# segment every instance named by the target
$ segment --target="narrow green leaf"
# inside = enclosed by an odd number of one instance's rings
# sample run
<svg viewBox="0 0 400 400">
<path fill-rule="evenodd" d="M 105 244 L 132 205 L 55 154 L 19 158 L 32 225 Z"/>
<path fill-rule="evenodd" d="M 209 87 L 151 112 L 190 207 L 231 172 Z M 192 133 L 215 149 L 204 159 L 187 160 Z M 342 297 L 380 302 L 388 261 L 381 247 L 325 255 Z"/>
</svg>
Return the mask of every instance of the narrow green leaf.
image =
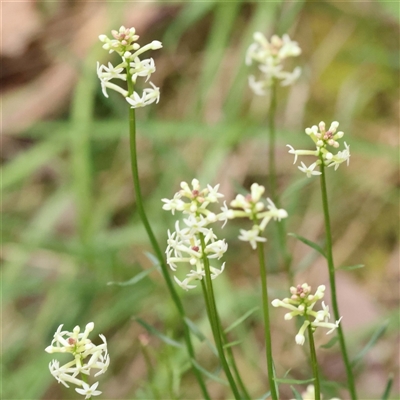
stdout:
<svg viewBox="0 0 400 400">
<path fill-rule="evenodd" d="M 242 316 L 239 318 L 224 330 L 225 333 L 227 333 L 233 329 L 240 324 L 252 314 L 260 308 L 257 306 L 248 311 Z"/>
<path fill-rule="evenodd" d="M 165 343 L 169 345 L 174 347 L 181 348 L 183 347 L 182 344 L 172 339 L 158 331 L 157 329 L 150 325 L 140 318 L 136 317 L 134 319 L 141 325 L 150 333 L 156 336 Z"/>
<path fill-rule="evenodd" d="M 287 379 L 279 378 L 275 378 L 275 381 L 280 383 L 287 384 L 302 384 L 311 383 L 316 379 L 314 378 L 313 378 L 305 380 Z"/>
<path fill-rule="evenodd" d="M 336 269 L 347 270 L 353 270 L 365 267 L 365 265 L 363 264 L 356 264 L 358 265 L 348 266 L 342 266 Z"/>
<path fill-rule="evenodd" d="M 390 320 L 386 320 L 383 325 L 380 326 L 376 329 L 371 338 L 364 348 L 356 355 L 351 364 L 354 367 L 366 354 L 375 344 L 380 338 L 383 335 L 387 328 Z"/>
<path fill-rule="evenodd" d="M 300 393 L 292 386 L 290 386 L 292 391 L 294 395 L 296 400 L 303 400 L 303 399 Z"/>
<path fill-rule="evenodd" d="M 212 380 L 224 385 L 229 386 L 227 381 L 210 372 L 205 369 L 200 365 L 199 365 L 197 361 L 193 359 L 191 359 L 192 362 L 196 369 L 197 369 L 203 374 Z"/>
<path fill-rule="evenodd" d="M 155 255 L 151 253 L 146 251 L 145 253 L 144 251 L 144 253 L 149 260 L 151 261 L 154 266 L 158 267 L 160 266 L 160 262 L 159 261 Z"/>
<path fill-rule="evenodd" d="M 224 348 L 224 349 L 235 346 L 243 342 L 243 340 L 238 340 L 236 341 L 235 341 L 228 343 L 223 346 Z"/>
<path fill-rule="evenodd" d="M 277 395 L 278 399 L 279 397 L 279 383 L 276 379 L 276 378 L 274 378 L 274 382 L 275 388 Z M 273 360 L 272 359 L 273 375 L 276 377 L 276 373 L 275 364 Z M 287 372 L 288 374 L 290 370 L 288 370 Z"/>
<path fill-rule="evenodd" d="M 202 342 L 207 339 L 206 338 L 205 335 L 202 333 L 195 323 L 188 318 L 184 316 L 184 320 L 187 325 L 193 334 Z"/>
<path fill-rule="evenodd" d="M 389 397 L 393 382 L 393 374 L 390 374 L 387 384 L 385 388 L 385 390 L 382 396 L 382 400 L 388 400 L 389 398 Z"/>
<path fill-rule="evenodd" d="M 296 238 L 305 244 L 312 248 L 318 252 L 326 258 L 325 252 L 324 251 L 321 246 L 320 247 L 317 243 L 313 242 L 312 241 L 294 233 L 288 233 L 288 235 Z"/>
<path fill-rule="evenodd" d="M 188 318 L 186 317 L 185 316 L 184 320 L 193 334 L 202 342 L 204 341 L 216 357 L 218 357 L 218 352 L 214 344 L 210 342 L 206 336 L 199 330 L 196 324 Z"/>
<path fill-rule="evenodd" d="M 320 348 L 328 349 L 334 346 L 338 340 L 338 336 L 336 336 L 332 337 L 326 344 L 320 346 Z"/>
<path fill-rule="evenodd" d="M 266 400 L 270 397 L 271 393 L 269 390 L 268 392 L 267 392 L 264 394 L 258 399 L 256 400 Z"/>
<path fill-rule="evenodd" d="M 136 284 L 142 280 L 153 271 L 158 267 L 156 266 L 154 266 L 150 268 L 141 272 L 130 279 L 128 281 L 120 282 L 111 281 L 106 284 L 108 285 L 129 286 Z"/>
</svg>

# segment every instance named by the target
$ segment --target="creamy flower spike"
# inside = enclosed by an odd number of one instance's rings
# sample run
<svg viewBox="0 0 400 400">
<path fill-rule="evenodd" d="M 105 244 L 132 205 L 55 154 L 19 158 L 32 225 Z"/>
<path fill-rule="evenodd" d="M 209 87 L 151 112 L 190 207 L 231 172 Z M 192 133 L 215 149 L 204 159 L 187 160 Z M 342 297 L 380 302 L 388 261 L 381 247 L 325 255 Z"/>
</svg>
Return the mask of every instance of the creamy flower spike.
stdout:
<svg viewBox="0 0 400 400">
<path fill-rule="evenodd" d="M 315 390 L 314 385 L 308 385 L 306 391 L 302 393 L 302 399 L 305 400 L 315 400 Z M 333 398 L 330 400 L 341 400 L 338 398 Z M 321 399 L 323 399 L 323 397 L 321 394 Z M 295 399 L 289 399 L 292 400 L 297 400 Z"/>
<path fill-rule="evenodd" d="M 248 48 L 245 61 L 247 65 L 251 65 L 256 62 L 261 73 L 261 77 L 257 81 L 254 75 L 249 75 L 249 85 L 255 94 L 261 96 L 266 94 L 265 90 L 272 85 L 274 81 L 280 81 L 282 87 L 291 85 L 297 80 L 301 73 L 301 68 L 297 67 L 291 72 L 283 71 L 283 64 L 284 60 L 290 57 L 296 57 L 301 54 L 301 50 L 297 43 L 291 40 L 289 35 L 285 34 L 281 38 L 274 34 L 269 42 L 261 32 L 256 32 L 253 36 L 254 41 Z"/>
<path fill-rule="evenodd" d="M 88 337 L 90 332 L 94 329 L 94 323 L 92 322 L 86 325 L 85 331 L 81 333 L 79 326 L 75 327 L 72 332 L 62 330 L 63 325 L 60 325 L 54 335 L 51 345 L 44 350 L 49 353 L 70 353 L 74 359 L 61 366 L 58 360 L 53 360 L 49 365 L 50 371 L 57 381 L 67 387 L 69 387 L 68 382 L 80 387 L 75 389 L 80 394 L 84 395 L 87 400 L 92 396 L 100 395 L 102 392 L 97 390 L 98 382 L 90 386 L 81 378 L 82 374 L 90 376 L 92 370 L 99 370 L 94 376 L 96 377 L 106 372 L 110 362 L 110 358 L 107 349 L 107 342 L 104 335 L 99 335 L 103 343 L 99 345 L 94 345 Z"/>
<path fill-rule="evenodd" d="M 176 220 L 175 227 L 175 231 L 171 233 L 168 229 L 168 245 L 166 250 L 167 262 L 171 269 L 175 272 L 181 264 L 189 265 L 190 270 L 184 279 L 180 280 L 174 275 L 175 282 L 185 290 L 187 290 L 197 287 L 191 283 L 197 280 L 202 280 L 205 275 L 203 256 L 204 255 L 211 261 L 220 260 L 226 251 L 228 246 L 224 239 L 219 240 L 209 225 L 223 219 L 223 213 L 216 214 L 208 209 L 210 204 L 219 202 L 223 195 L 218 192 L 219 184 L 214 187 L 209 185 L 202 189 L 198 180 L 193 178 L 191 188 L 187 182 L 181 182 L 181 189 L 176 193 L 172 199 L 162 199 L 163 204 L 163 209 L 169 211 L 173 214 L 177 211 L 182 212 L 185 216 L 182 222 Z M 218 268 L 210 265 L 211 278 L 214 279 L 223 272 L 225 266 L 225 262 Z M 201 236 L 203 234 L 205 247 L 202 247 Z M 185 226 L 181 229 L 181 223 Z"/>
<path fill-rule="evenodd" d="M 271 304 L 275 307 L 282 307 L 291 311 L 284 316 L 285 320 L 290 320 L 294 317 L 298 316 L 305 317 L 305 320 L 298 333 L 295 338 L 296 344 L 303 345 L 305 341 L 305 336 L 304 334 L 308 326 L 311 324 L 313 332 L 318 327 L 329 329 L 328 334 L 332 333 L 339 325 L 341 318 L 334 323 L 329 322 L 330 317 L 329 308 L 323 301 L 322 304 L 322 310 L 318 311 L 314 311 L 313 309 L 316 303 L 324 297 L 325 287 L 324 285 L 320 285 L 315 293 L 316 294 L 311 294 L 311 287 L 306 283 L 290 288 L 291 298 L 277 299 L 273 300 Z"/>
<path fill-rule="evenodd" d="M 134 88 L 138 77 L 143 77 L 147 83 L 152 73 L 156 71 L 154 60 L 151 58 L 141 60 L 140 56 L 145 52 L 151 50 L 156 50 L 162 48 L 162 43 L 156 40 L 142 47 L 136 41 L 140 38 L 135 33 L 135 28 L 126 28 L 122 25 L 118 31 L 114 30 L 112 32 L 113 40 L 104 35 L 99 36 L 100 41 L 104 43 L 102 47 L 110 53 L 115 52 L 122 58 L 121 63 L 114 67 L 110 62 L 108 66 L 97 64 L 97 74 L 100 80 L 103 94 L 108 97 L 107 89 L 113 90 L 121 94 L 132 108 L 139 108 L 159 101 L 160 95 L 159 88 L 150 82 L 151 87 L 144 89 L 141 96 L 135 91 L 129 95 L 129 91 L 114 83 L 110 82 L 113 79 L 125 81 L 129 78 Z"/>
<path fill-rule="evenodd" d="M 241 229 L 239 238 L 240 240 L 249 242 L 252 248 L 256 250 L 257 242 L 265 242 L 267 239 L 261 236 L 261 234 L 271 219 L 277 220 L 279 221 L 288 216 L 287 212 L 283 209 L 278 209 L 272 201 L 268 197 L 265 204 L 262 197 L 265 191 L 264 187 L 256 183 L 252 184 L 250 193 L 245 196 L 239 194 L 229 205 L 235 209 L 230 209 L 225 205 L 222 209 L 222 214 L 219 218 L 225 222 L 229 219 L 240 218 L 248 218 L 254 223 L 250 230 Z"/>
<path fill-rule="evenodd" d="M 350 156 L 350 147 L 345 141 L 344 143 L 345 149 L 334 154 L 331 150 L 340 147 L 338 140 L 342 138 L 344 135 L 343 131 L 336 132 L 340 122 L 335 121 L 331 124 L 329 129 L 326 130 L 325 124 L 322 120 L 317 127 L 316 124 L 310 128 L 306 128 L 305 132 L 313 141 L 316 146 L 316 150 L 296 150 L 290 145 L 286 145 L 289 149 L 289 153 L 294 155 L 294 164 L 296 163 L 299 155 L 311 155 L 316 157 L 319 159 L 307 167 L 302 161 L 298 169 L 303 172 L 309 177 L 316 175 L 321 175 L 321 172 L 314 169 L 323 163 L 326 166 L 330 167 L 334 166 L 336 171 L 341 163 L 346 162 L 349 166 Z"/>
</svg>

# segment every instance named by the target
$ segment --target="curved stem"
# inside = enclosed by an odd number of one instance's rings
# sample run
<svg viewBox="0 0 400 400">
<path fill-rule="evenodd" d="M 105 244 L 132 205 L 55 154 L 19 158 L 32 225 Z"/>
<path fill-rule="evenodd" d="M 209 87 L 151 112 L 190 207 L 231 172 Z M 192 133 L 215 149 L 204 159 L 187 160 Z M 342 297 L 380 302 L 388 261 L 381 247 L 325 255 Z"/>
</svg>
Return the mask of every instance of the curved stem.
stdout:
<svg viewBox="0 0 400 400">
<path fill-rule="evenodd" d="M 217 310 L 213 288 L 210 268 L 209 261 L 204 251 L 202 256 L 205 273 L 205 298 L 207 310 L 209 315 L 209 319 L 218 353 L 219 358 L 223 369 L 228 380 L 232 391 L 236 400 L 242 399 L 241 397 L 235 381 L 231 372 L 225 356 L 223 345 L 223 334 Z M 199 233 L 202 250 L 206 247 L 203 233 Z"/>
<path fill-rule="evenodd" d="M 164 255 L 159 246 L 151 227 L 145 212 L 141 191 L 138 169 L 136 139 L 136 130 L 135 109 L 129 108 L 129 125 L 130 143 L 131 167 L 133 179 L 133 183 L 135 192 L 137 209 L 161 268 L 161 271 L 169 292 L 181 318 L 185 341 L 192 365 L 192 369 L 195 375 L 205 399 L 211 400 L 204 381 L 200 372 L 192 362 L 195 358 L 194 350 L 190 335 L 189 329 L 184 319 L 186 316 L 181 300 L 176 291 L 168 270 L 168 267 L 164 259 Z M 134 92 L 134 87 L 128 67 L 126 70 L 127 74 L 128 90 L 129 96 Z"/>
<path fill-rule="evenodd" d="M 320 388 L 320 384 L 319 371 L 317 359 L 316 354 L 315 344 L 313 334 L 313 330 L 310 322 L 307 328 L 308 330 L 309 342 L 310 346 L 311 364 L 314 378 L 315 378 L 314 382 L 315 400 L 321 400 Z"/>
<path fill-rule="evenodd" d="M 278 400 L 278 395 L 276 387 L 272 353 L 271 334 L 269 311 L 268 286 L 267 288 L 267 277 L 264 254 L 264 250 L 263 245 L 259 242 L 257 242 L 257 248 L 259 260 L 261 281 L 264 323 L 264 329 L 266 352 L 267 365 L 269 385 L 270 385 L 271 396 L 273 400 Z"/>
<path fill-rule="evenodd" d="M 324 216 L 326 240 L 326 256 L 328 265 L 329 277 L 331 292 L 331 300 L 334 317 L 336 321 L 340 319 L 339 307 L 338 307 L 336 287 L 335 272 L 332 247 L 332 238 L 329 211 L 327 191 L 325 168 L 323 161 L 324 161 L 321 154 L 320 157 L 321 162 L 320 169 L 321 173 L 320 178 L 322 200 Z M 341 324 L 340 323 L 337 329 L 341 351 L 347 374 L 348 388 L 352 400 L 356 400 L 357 398 L 354 378 L 347 350 L 344 336 Z"/>
</svg>

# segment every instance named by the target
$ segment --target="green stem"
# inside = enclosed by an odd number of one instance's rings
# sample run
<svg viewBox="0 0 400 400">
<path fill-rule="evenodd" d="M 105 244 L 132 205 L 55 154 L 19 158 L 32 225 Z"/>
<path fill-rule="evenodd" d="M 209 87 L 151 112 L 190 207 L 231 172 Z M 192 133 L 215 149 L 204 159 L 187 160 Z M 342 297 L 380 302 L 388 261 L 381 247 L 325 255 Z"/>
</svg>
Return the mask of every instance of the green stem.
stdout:
<svg viewBox="0 0 400 400">
<path fill-rule="evenodd" d="M 185 341 L 192 365 L 192 369 L 195 375 L 205 399 L 211 400 L 204 381 L 200 372 L 192 362 L 195 358 L 194 350 L 190 335 L 190 332 L 185 320 L 186 315 L 180 298 L 177 293 L 173 282 L 170 276 L 167 265 L 164 259 L 164 255 L 159 246 L 151 227 L 145 212 L 141 191 L 138 169 L 136 139 L 136 132 L 135 109 L 129 108 L 129 125 L 130 143 L 131 167 L 133 179 L 133 183 L 135 192 L 137 209 L 150 241 L 153 249 L 160 264 L 162 274 L 167 286 L 169 292 L 181 318 Z M 134 86 L 128 68 L 127 71 L 128 92 L 130 96 L 134 92 Z"/>
<path fill-rule="evenodd" d="M 245 386 L 237 367 L 232 350 L 229 346 L 226 350 L 229 361 L 229 363 L 233 369 L 233 373 L 243 395 L 245 399 L 251 399 L 251 398 Z M 206 285 L 204 280 L 205 279 L 201 280 L 203 295 L 206 300 L 208 297 Z M 228 343 L 226 334 L 221 327 L 221 330 L 223 345 L 224 347 Z M 209 307 L 209 303 L 206 301 L 206 308 L 209 321 L 211 321 L 211 316 Z M 221 321 L 218 315 L 219 321 L 219 325 L 221 326 Z"/>
<path fill-rule="evenodd" d="M 271 88 L 271 97 L 268 115 L 269 148 L 268 161 L 269 159 L 268 166 L 269 186 L 270 196 L 272 200 L 279 209 L 280 207 L 280 197 L 278 193 L 276 169 L 276 132 L 275 123 L 277 103 L 277 83 L 274 81 Z M 286 231 L 286 225 L 284 222 L 280 222 L 277 227 L 278 235 L 278 243 L 281 254 L 283 258 L 283 265 L 289 281 L 290 286 L 293 286 L 294 280 L 293 273 L 291 270 L 291 266 L 292 258 L 287 248 Z"/>
<path fill-rule="evenodd" d="M 329 277 L 331 292 L 331 298 L 334 317 L 336 321 L 340 319 L 339 306 L 338 308 L 335 275 L 335 270 L 333 258 L 331 226 L 330 221 L 327 190 L 324 161 L 321 153 L 320 158 L 321 162 L 320 169 L 321 173 L 320 178 L 321 190 L 326 236 L 326 256 L 328 265 Z M 354 378 L 347 350 L 344 336 L 341 324 L 340 323 L 337 329 L 341 351 L 347 374 L 348 387 L 350 394 L 352 400 L 356 400 L 357 398 Z"/>
<path fill-rule="evenodd" d="M 236 400 L 241 399 L 241 397 L 235 381 L 231 372 L 225 356 L 223 345 L 223 335 L 219 317 L 218 315 L 214 293 L 213 288 L 209 261 L 203 250 L 203 257 L 202 255 L 205 273 L 205 298 L 207 310 L 209 315 L 209 319 L 219 357 L 222 367 L 229 382 L 229 384 Z M 202 250 L 206 247 L 203 233 L 199 233 Z"/>
<path fill-rule="evenodd" d="M 314 341 L 313 330 L 310 322 L 308 326 L 308 332 L 310 348 L 311 362 L 312 369 L 314 378 L 314 382 L 315 400 L 321 400 L 320 388 L 320 384 L 319 371 L 317 359 L 316 354 L 315 343 Z"/>
<path fill-rule="evenodd" d="M 270 320 L 269 313 L 269 302 L 268 295 L 267 276 L 265 262 L 264 252 L 264 248 L 262 244 L 258 241 L 257 246 L 260 268 L 261 283 L 262 293 L 263 313 L 264 319 L 264 330 L 266 351 L 266 355 L 268 375 L 269 384 L 270 386 L 271 396 L 273 400 L 278 400 L 278 395 L 275 384 L 275 373 L 273 363 L 272 351 L 271 336 Z"/>
<path fill-rule="evenodd" d="M 269 178 L 269 187 L 270 195 L 273 201 L 278 208 L 279 205 L 279 199 L 277 193 L 276 165 L 275 156 L 276 149 L 275 140 L 276 133 L 275 128 L 275 118 L 277 102 L 276 87 L 276 82 L 274 81 L 271 88 L 271 95 L 269 111 L 268 118 L 269 142 L 269 162 L 268 166 L 269 170 L 268 172 Z"/>
</svg>

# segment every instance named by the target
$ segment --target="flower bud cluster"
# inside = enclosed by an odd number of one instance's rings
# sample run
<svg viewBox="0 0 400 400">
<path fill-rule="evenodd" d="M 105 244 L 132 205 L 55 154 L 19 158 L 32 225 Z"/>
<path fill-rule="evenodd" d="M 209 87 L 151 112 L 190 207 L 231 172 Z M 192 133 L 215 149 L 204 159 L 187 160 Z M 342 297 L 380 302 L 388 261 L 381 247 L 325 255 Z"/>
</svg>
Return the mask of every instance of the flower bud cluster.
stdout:
<svg viewBox="0 0 400 400">
<path fill-rule="evenodd" d="M 313 308 L 318 301 L 323 299 L 325 290 L 326 289 L 324 285 L 319 285 L 315 294 L 311 294 L 311 287 L 306 283 L 290 288 L 291 297 L 281 300 L 277 299 L 273 300 L 271 304 L 275 307 L 282 307 L 291 311 L 284 316 L 285 320 L 290 320 L 296 316 L 301 316 L 306 318 L 303 324 L 295 338 L 296 344 L 303 345 L 305 341 L 305 337 L 304 333 L 310 323 L 313 331 L 318 327 L 330 329 L 327 333 L 328 334 L 332 333 L 339 325 L 341 318 L 334 323 L 329 322 L 330 317 L 329 308 L 323 301 L 322 304 L 322 310 L 318 311 L 314 311 Z M 311 318 L 315 319 L 312 321 L 309 319 Z"/>
<path fill-rule="evenodd" d="M 283 71 L 283 62 L 286 58 L 300 56 L 301 50 L 297 43 L 291 40 L 288 34 L 284 34 L 281 38 L 274 34 L 269 42 L 261 32 L 256 32 L 253 36 L 254 41 L 248 48 L 245 61 L 247 65 L 251 65 L 254 61 L 258 63 L 258 67 L 261 72 L 262 77 L 258 82 L 254 75 L 249 76 L 249 85 L 255 94 L 261 96 L 266 94 L 265 89 L 273 84 L 274 80 L 280 80 L 282 86 L 288 86 L 292 84 L 297 80 L 301 73 L 301 68 L 297 67 L 291 72 Z"/>
<path fill-rule="evenodd" d="M 84 375 L 90 376 L 91 370 L 99 370 L 94 376 L 96 377 L 106 372 L 110 362 L 110 358 L 107 349 L 107 344 L 105 336 L 101 334 L 99 335 L 103 343 L 99 345 L 94 345 L 88 337 L 90 332 L 94 329 L 94 323 L 92 322 L 87 324 L 84 332 L 80 332 L 80 327 L 76 326 L 72 332 L 62 330 L 63 324 L 60 325 L 54 335 L 51 345 L 44 350 L 49 353 L 69 353 L 73 356 L 72 360 L 61 366 L 58 360 L 53 360 L 49 365 L 50 371 L 57 381 L 67 387 L 69 387 L 68 382 L 80 387 L 75 389 L 80 394 L 85 395 L 87 399 L 93 396 L 99 395 L 103 392 L 96 390 L 98 382 L 90 386 L 86 383 L 86 379 L 79 379 Z"/>
<path fill-rule="evenodd" d="M 303 400 L 315 400 L 315 390 L 314 385 L 308 385 L 306 391 L 301 394 Z M 330 400 L 341 400 L 338 398 L 333 398 Z M 321 399 L 323 399 L 322 393 L 321 395 Z M 297 400 L 295 399 L 290 399 L 293 400 Z"/>
<path fill-rule="evenodd" d="M 172 199 L 161 199 L 164 203 L 163 210 L 171 211 L 173 215 L 177 211 L 181 212 L 188 217 L 183 219 L 183 228 L 180 227 L 180 221 L 176 221 L 175 226 L 175 231 L 171 233 L 168 229 L 168 245 L 166 250 L 167 262 L 171 269 L 175 272 L 180 264 L 189 264 L 190 270 L 182 281 L 174 276 L 175 282 L 185 290 L 187 290 L 197 287 L 191 283 L 196 280 L 202 280 L 205 275 L 203 256 L 205 256 L 209 259 L 215 259 L 219 260 L 227 250 L 228 246 L 224 239 L 219 240 L 209 225 L 222 219 L 223 214 L 216 214 L 208 209 L 209 205 L 213 203 L 218 203 L 220 198 L 224 196 L 218 192 L 219 184 L 214 187 L 209 185 L 205 188 L 201 189 L 198 179 L 192 179 L 191 188 L 187 182 L 181 182 L 181 189 L 176 193 Z M 210 265 L 211 278 L 214 279 L 223 272 L 225 266 L 224 262 L 219 269 Z"/>
<path fill-rule="evenodd" d="M 226 221 L 229 219 L 240 218 L 248 218 L 254 223 L 250 230 L 241 229 L 239 238 L 240 240 L 249 242 L 252 248 L 256 250 L 257 242 L 265 242 L 267 239 L 261 236 L 267 225 L 272 218 L 279 221 L 288 216 L 287 212 L 283 209 L 278 209 L 268 197 L 266 205 L 262 199 L 262 196 L 265 191 L 264 187 L 253 182 L 250 193 L 245 196 L 238 194 L 235 199 L 231 201 L 230 206 L 236 209 L 229 209 L 226 205 L 222 209 L 224 216 L 222 219 Z"/>
<path fill-rule="evenodd" d="M 340 143 L 337 141 L 345 135 L 342 131 L 336 132 L 340 122 L 335 121 L 331 124 L 329 129 L 326 130 L 325 122 L 321 121 L 318 126 L 315 125 L 310 128 L 305 128 L 305 133 L 312 139 L 316 146 L 316 150 L 295 150 L 291 145 L 287 145 L 290 154 L 295 154 L 294 163 L 296 163 L 298 155 L 312 155 L 318 157 L 318 160 L 307 167 L 302 161 L 298 168 L 309 177 L 313 175 L 319 175 L 322 173 L 314 168 L 322 164 L 321 159 L 322 158 L 324 165 L 330 167 L 334 166 L 336 171 L 341 163 L 346 162 L 349 166 L 350 154 L 350 147 L 345 141 L 344 143 L 345 149 L 334 154 L 332 152 L 329 147 L 338 148 Z"/>
<path fill-rule="evenodd" d="M 116 91 L 125 97 L 131 108 L 143 107 L 154 102 L 158 103 L 160 95 L 159 88 L 150 82 L 151 87 L 144 89 L 141 96 L 135 91 L 131 94 L 125 89 L 115 83 L 109 82 L 113 79 L 118 79 L 124 81 L 131 80 L 133 87 L 138 77 L 145 77 L 147 83 L 152 73 L 156 71 L 154 60 L 151 58 L 141 60 L 139 56 L 143 53 L 149 50 L 156 50 L 162 48 L 162 43 L 156 40 L 142 47 L 136 42 L 140 36 L 135 34 L 135 28 L 126 28 L 122 25 L 118 31 L 114 30 L 112 32 L 113 40 L 104 35 L 99 36 L 100 41 L 104 43 L 103 48 L 110 51 L 109 53 L 115 52 L 121 57 L 122 62 L 115 67 L 109 62 L 108 66 L 97 64 L 97 74 L 100 80 L 103 94 L 108 97 L 107 88 Z"/>
</svg>

